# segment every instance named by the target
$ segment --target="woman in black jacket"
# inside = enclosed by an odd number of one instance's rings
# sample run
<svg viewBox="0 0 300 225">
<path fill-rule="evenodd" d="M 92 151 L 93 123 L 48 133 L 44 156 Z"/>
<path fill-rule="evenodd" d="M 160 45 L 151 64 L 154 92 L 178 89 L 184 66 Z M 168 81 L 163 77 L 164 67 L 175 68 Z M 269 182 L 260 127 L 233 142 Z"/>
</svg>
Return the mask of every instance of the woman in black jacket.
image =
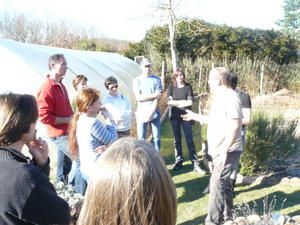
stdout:
<svg viewBox="0 0 300 225">
<path fill-rule="evenodd" d="M 22 95 L 9 93 L 0 95 L 0 187 L 0 224 L 6 225 L 53 224 L 69 224 L 69 207 L 67 203 L 58 196 L 48 177 L 50 171 L 48 153 L 48 147 L 46 142 L 41 139 L 36 140 L 36 122 L 38 117 L 38 113 L 36 101 L 34 97 L 30 95 Z M 25 145 L 27 146 L 32 159 L 22 154 L 22 150 Z"/>
</svg>

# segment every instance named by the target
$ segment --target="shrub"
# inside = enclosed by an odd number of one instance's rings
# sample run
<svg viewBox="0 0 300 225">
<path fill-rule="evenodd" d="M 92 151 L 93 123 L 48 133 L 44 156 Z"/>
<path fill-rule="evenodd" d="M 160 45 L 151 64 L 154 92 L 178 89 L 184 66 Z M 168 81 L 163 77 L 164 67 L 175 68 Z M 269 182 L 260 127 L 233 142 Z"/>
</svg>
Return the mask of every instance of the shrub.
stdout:
<svg viewBox="0 0 300 225">
<path fill-rule="evenodd" d="M 297 148 L 299 145 L 299 138 L 295 137 L 295 132 L 297 125 L 297 120 L 285 121 L 282 116 L 278 116 L 271 118 L 267 117 L 263 112 L 255 112 L 253 117 L 252 122 L 248 128 L 247 133 L 246 146 L 245 144 L 244 152 L 241 158 L 241 168 L 240 172 L 244 175 L 252 175 L 256 172 L 263 172 L 269 170 L 273 170 L 280 167 L 287 167 L 288 163 L 287 158 L 296 152 Z"/>
</svg>

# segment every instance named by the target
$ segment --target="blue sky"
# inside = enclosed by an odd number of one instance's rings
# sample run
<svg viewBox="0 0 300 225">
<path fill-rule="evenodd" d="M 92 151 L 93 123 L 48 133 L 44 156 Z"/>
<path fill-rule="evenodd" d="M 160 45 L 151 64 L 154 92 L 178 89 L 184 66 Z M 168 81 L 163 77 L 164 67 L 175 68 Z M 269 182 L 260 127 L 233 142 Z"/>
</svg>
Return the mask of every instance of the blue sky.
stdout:
<svg viewBox="0 0 300 225">
<path fill-rule="evenodd" d="M 103 36 L 118 39 L 137 41 L 141 40 L 144 36 L 146 31 L 152 26 L 162 24 L 165 20 L 160 11 L 156 10 L 157 6 L 168 0 L 86 0 L 82 1 L 66 0 L 0 0 L 0 12 L 6 12 L 10 13 L 15 12 L 21 12 L 43 20 L 65 20 L 79 27 L 83 27 L 87 29 L 93 29 L 95 33 Z M 283 0 L 172 0 L 176 6 L 176 15 L 195 18 L 199 18 L 211 23 L 220 24 L 226 24 L 232 26 L 240 26 L 265 29 L 277 28 L 275 22 L 283 17 Z"/>
</svg>

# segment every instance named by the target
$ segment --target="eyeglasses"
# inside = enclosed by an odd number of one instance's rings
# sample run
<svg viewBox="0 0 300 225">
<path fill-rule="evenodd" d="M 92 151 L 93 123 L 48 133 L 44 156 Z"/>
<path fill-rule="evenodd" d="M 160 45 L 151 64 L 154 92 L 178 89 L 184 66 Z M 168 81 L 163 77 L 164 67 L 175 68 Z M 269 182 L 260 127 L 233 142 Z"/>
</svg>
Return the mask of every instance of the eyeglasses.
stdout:
<svg viewBox="0 0 300 225">
<path fill-rule="evenodd" d="M 116 88 L 114 89 L 118 88 L 118 84 L 114 84 L 116 85 L 109 86 L 109 90 L 110 89 Z"/>
</svg>

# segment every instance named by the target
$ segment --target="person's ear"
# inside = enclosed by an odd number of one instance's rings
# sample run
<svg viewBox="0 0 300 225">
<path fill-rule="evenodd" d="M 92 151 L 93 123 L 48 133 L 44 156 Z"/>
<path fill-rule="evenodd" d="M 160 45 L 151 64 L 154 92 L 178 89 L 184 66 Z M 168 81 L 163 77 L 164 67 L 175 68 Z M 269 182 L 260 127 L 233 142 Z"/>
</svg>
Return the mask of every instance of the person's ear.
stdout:
<svg viewBox="0 0 300 225">
<path fill-rule="evenodd" d="M 90 112 L 91 106 L 87 106 L 86 112 L 88 112 L 86 113 Z"/>
</svg>

